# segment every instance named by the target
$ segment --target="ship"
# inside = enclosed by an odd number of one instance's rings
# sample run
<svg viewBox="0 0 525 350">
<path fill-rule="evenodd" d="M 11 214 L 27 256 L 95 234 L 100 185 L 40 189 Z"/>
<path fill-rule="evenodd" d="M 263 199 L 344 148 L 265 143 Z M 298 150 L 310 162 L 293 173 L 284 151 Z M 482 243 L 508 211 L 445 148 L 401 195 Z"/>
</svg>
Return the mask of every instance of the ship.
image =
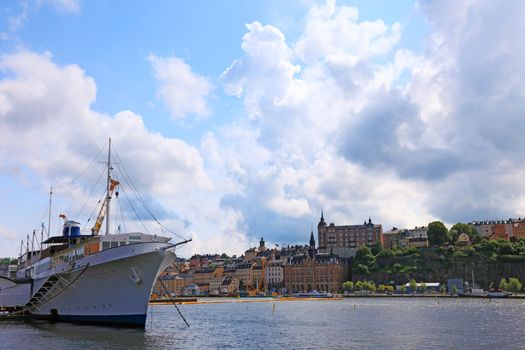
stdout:
<svg viewBox="0 0 525 350">
<path fill-rule="evenodd" d="M 110 202 L 119 181 L 111 177 L 111 140 L 110 138 L 107 165 L 107 189 L 105 197 L 101 204 L 99 214 L 90 232 L 83 232 L 80 223 L 62 214 L 63 224 L 60 235 L 50 236 L 45 240 L 41 239 L 40 249 L 34 249 L 34 244 L 29 245 L 29 235 L 27 239 L 25 252 L 22 253 L 22 245 L 15 278 L 0 277 L 0 308 L 8 313 L 6 317 L 27 316 L 39 317 L 57 321 L 143 328 L 145 327 L 149 300 L 157 277 L 164 270 L 176 259 L 173 249 L 192 240 L 186 239 L 173 244 L 170 237 L 139 232 L 133 232 L 110 234 Z M 105 220 L 106 230 L 104 235 L 99 232 Z"/>
</svg>

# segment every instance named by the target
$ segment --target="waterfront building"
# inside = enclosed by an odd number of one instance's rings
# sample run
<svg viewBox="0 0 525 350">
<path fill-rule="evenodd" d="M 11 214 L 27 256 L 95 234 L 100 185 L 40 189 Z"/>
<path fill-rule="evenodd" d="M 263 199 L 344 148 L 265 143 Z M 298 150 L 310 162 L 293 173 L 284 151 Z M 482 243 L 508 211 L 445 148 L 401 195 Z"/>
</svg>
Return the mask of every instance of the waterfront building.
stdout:
<svg viewBox="0 0 525 350">
<path fill-rule="evenodd" d="M 205 284 L 209 285 L 209 283 L 211 279 L 214 275 L 214 269 L 202 269 L 194 271 L 194 283 L 200 286 Z"/>
<path fill-rule="evenodd" d="M 410 293 L 414 293 L 418 291 L 421 292 L 432 292 L 436 293 L 440 292 L 441 284 L 438 282 L 428 282 L 424 283 L 416 283 L 416 291 L 413 291 L 410 286 L 410 283 L 406 283 L 405 286 L 407 292 Z"/>
<path fill-rule="evenodd" d="M 267 290 L 271 292 L 275 291 L 277 292 L 281 291 L 283 287 L 284 275 L 284 267 L 283 269 L 284 259 L 273 259 L 266 263 L 266 274 Z"/>
<path fill-rule="evenodd" d="M 308 252 L 297 254 L 287 257 L 287 262 L 284 266 L 284 285 L 288 293 L 303 291 L 307 292 L 315 290 L 335 293 L 339 292 L 343 281 L 344 267 L 340 260 L 336 255 L 329 253 L 320 253 L 315 247 L 315 239 L 311 231 L 310 243 Z"/>
<path fill-rule="evenodd" d="M 245 263 L 237 264 L 235 274 L 235 278 L 237 278 L 243 286 L 247 287 L 252 285 L 253 278 L 252 275 L 252 265 L 254 264 L 247 262 L 243 262 Z"/>
<path fill-rule="evenodd" d="M 224 295 L 226 294 L 229 295 L 240 292 L 239 291 L 239 280 L 235 278 L 226 277 L 223 281 L 221 288 L 221 294 Z"/>
<path fill-rule="evenodd" d="M 512 222 L 508 221 L 500 221 L 492 225 L 492 232 L 490 236 L 489 235 L 489 239 L 493 240 L 502 239 L 508 241 L 509 241 L 511 236 L 512 236 L 512 229 L 513 227 Z"/>
<path fill-rule="evenodd" d="M 398 247 L 400 244 L 400 238 L 402 230 L 395 227 L 392 228 L 392 229 L 383 233 L 383 248 L 388 249 L 393 249 L 394 247 Z"/>
<path fill-rule="evenodd" d="M 183 278 L 178 276 L 172 275 L 162 275 L 157 279 L 153 289 L 153 294 L 162 297 L 168 297 L 176 295 L 181 293 L 189 284 L 186 284 L 187 281 Z"/>
<path fill-rule="evenodd" d="M 447 280 L 447 291 L 450 295 L 452 292 L 454 287 L 456 288 L 456 292 L 460 294 L 464 293 L 464 286 L 463 279 L 459 278 L 452 278 Z"/>
<path fill-rule="evenodd" d="M 254 264 L 252 267 L 252 281 L 251 285 L 258 291 L 264 289 L 264 284 L 265 286 L 264 280 L 263 265 L 261 264 Z"/>
<path fill-rule="evenodd" d="M 476 221 L 469 223 L 470 226 L 475 228 L 478 234 L 482 237 L 486 237 L 490 239 L 502 239 L 508 241 L 514 239 L 525 238 L 525 219 L 520 218 L 516 219 L 511 218 L 507 220 L 494 220 Z"/>
<path fill-rule="evenodd" d="M 236 273 L 236 268 L 232 266 L 229 266 L 225 268 L 224 273 L 225 277 L 230 278 L 231 278 L 235 277 Z"/>
<path fill-rule="evenodd" d="M 456 244 L 459 246 L 463 246 L 470 245 L 470 239 L 467 233 L 461 233 L 458 237 L 456 241 Z"/>
<path fill-rule="evenodd" d="M 219 295 L 221 292 L 221 288 L 226 277 L 225 277 L 221 275 L 219 276 L 215 276 L 210 279 L 209 284 L 209 294 L 212 295 Z"/>
<path fill-rule="evenodd" d="M 512 235 L 517 239 L 525 239 L 525 220 L 520 218 L 518 220 L 514 220 L 512 223 Z"/>
<path fill-rule="evenodd" d="M 346 258 L 353 257 L 358 247 L 363 245 L 371 248 L 378 243 L 383 244 L 383 233 L 381 224 L 374 224 L 370 218 L 361 225 L 349 225 L 337 226 L 333 223 L 328 224 L 325 222 L 323 212 L 321 212 L 321 218 L 318 227 L 319 250 L 327 253 L 331 252 L 341 258 Z"/>
<path fill-rule="evenodd" d="M 402 248 L 407 248 L 416 247 L 414 248 L 428 247 L 429 243 L 428 242 L 428 234 L 427 236 L 428 228 L 423 226 L 421 227 L 415 227 L 414 229 L 410 229 L 402 230 L 400 235 L 399 246 Z"/>
</svg>

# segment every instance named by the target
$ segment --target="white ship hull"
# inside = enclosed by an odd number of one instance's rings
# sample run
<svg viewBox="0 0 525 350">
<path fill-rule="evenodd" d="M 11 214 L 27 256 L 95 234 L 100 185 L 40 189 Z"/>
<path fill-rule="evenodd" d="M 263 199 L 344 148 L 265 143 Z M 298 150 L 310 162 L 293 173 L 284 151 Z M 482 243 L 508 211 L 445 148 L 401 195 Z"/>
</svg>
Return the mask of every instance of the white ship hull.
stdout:
<svg viewBox="0 0 525 350">
<path fill-rule="evenodd" d="M 153 286 L 159 273 L 175 260 L 175 254 L 164 249 L 167 243 L 150 243 L 133 244 L 109 249 L 80 259 L 75 262 L 74 267 L 68 264 L 49 270 L 41 276 L 35 276 L 32 285 L 32 291 L 29 295 L 34 296 L 50 277 L 57 276 L 63 281 L 61 287 L 55 286 L 56 291 L 51 290 L 52 297 L 47 301 L 40 303 L 29 312 L 34 315 L 50 317 L 58 321 L 64 321 L 137 327 L 144 327 L 147 313 L 148 304 Z"/>
</svg>

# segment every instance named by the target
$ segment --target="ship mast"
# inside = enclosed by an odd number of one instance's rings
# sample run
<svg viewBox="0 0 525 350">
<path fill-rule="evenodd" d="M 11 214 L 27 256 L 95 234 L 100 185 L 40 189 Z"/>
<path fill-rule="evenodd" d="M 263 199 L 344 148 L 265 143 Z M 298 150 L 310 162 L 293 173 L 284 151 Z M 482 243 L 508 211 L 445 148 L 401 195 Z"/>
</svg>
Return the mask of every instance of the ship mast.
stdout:
<svg viewBox="0 0 525 350">
<path fill-rule="evenodd" d="M 53 189 L 51 185 L 49 195 L 49 204 L 48 221 L 47 238 L 49 238 L 51 230 L 51 219 L 52 203 L 52 199 Z"/>
<path fill-rule="evenodd" d="M 111 181 L 111 169 L 112 171 L 111 164 L 111 138 L 109 138 L 108 160 L 107 165 L 107 184 L 106 205 L 106 235 L 108 235 L 110 231 L 110 205 L 111 195 L 110 191 Z"/>
</svg>

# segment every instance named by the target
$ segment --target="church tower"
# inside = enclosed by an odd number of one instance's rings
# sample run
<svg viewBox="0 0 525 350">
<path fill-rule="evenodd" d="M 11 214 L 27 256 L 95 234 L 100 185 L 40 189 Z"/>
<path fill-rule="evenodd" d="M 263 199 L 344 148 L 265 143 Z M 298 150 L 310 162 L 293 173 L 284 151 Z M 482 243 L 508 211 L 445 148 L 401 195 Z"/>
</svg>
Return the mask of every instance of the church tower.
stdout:
<svg viewBox="0 0 525 350">
<path fill-rule="evenodd" d="M 315 246 L 316 243 L 315 242 L 313 231 L 314 230 L 311 230 L 311 234 L 309 244 L 309 254 L 311 258 L 314 258 L 315 256 L 316 251 Z"/>
</svg>

